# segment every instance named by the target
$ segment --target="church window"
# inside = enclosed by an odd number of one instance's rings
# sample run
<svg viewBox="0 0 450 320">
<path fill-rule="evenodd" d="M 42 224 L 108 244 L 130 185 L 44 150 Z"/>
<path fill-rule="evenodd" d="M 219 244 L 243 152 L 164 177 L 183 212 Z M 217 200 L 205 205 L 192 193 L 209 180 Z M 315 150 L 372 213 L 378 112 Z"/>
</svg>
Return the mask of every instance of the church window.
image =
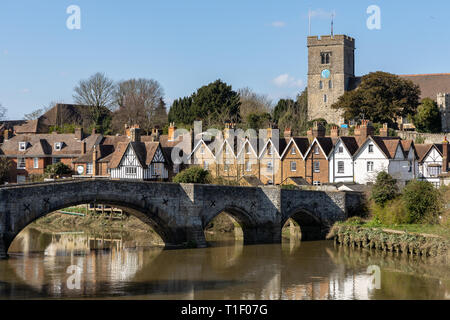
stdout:
<svg viewBox="0 0 450 320">
<path fill-rule="evenodd" d="M 329 80 L 329 84 L 328 82 L 329 89 L 332 89 L 333 85 L 332 84 L 332 80 Z"/>
<path fill-rule="evenodd" d="M 323 98 L 323 99 L 326 104 L 327 100 L 327 95 L 325 94 Z"/>
<path fill-rule="evenodd" d="M 322 89 L 323 89 L 323 83 L 321 80 L 319 83 L 319 88 Z"/>
</svg>

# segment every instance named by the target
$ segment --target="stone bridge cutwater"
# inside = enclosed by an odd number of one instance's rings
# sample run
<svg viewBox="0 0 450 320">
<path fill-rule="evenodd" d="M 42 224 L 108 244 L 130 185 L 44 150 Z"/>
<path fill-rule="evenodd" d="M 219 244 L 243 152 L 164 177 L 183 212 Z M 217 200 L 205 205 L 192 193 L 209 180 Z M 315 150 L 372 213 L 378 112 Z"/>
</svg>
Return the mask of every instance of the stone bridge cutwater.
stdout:
<svg viewBox="0 0 450 320">
<path fill-rule="evenodd" d="M 158 233 L 168 247 L 186 246 L 206 247 L 204 228 L 219 214 L 224 211 L 234 218 L 242 226 L 245 244 L 281 243 L 281 230 L 290 217 L 300 225 L 303 240 L 322 240 L 334 222 L 344 220 L 356 213 L 362 202 L 362 195 L 354 192 L 333 192 L 288 190 L 277 187 L 240 187 L 209 185 L 164 183 L 135 181 L 123 181 L 92 179 L 6 186 L 0 188 L 0 258 L 6 258 L 8 249 L 13 240 L 27 225 L 48 214 L 67 207 L 90 203 L 96 203 L 114 206 L 123 209 L 149 225 Z"/>
</svg>

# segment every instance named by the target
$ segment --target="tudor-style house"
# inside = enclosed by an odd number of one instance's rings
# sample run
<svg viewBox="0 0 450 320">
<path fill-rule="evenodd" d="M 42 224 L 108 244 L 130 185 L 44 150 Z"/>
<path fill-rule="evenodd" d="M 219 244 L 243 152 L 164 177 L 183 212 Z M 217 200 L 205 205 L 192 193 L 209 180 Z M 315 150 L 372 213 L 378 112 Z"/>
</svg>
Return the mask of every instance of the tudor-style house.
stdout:
<svg viewBox="0 0 450 320">
<path fill-rule="evenodd" d="M 116 149 L 113 154 L 109 165 L 110 175 L 112 179 L 150 180 L 165 180 L 169 178 L 169 162 L 164 154 L 163 149 L 159 141 L 141 141 L 140 128 L 131 128 L 131 141 L 127 142 L 119 142 Z"/>
<path fill-rule="evenodd" d="M 432 183 L 436 187 L 440 187 L 441 183 L 441 175 L 448 173 L 448 158 L 449 160 L 448 141 L 446 140 L 441 144 L 420 144 L 416 145 L 417 152 L 419 157 L 418 174 L 418 179 Z"/>
</svg>

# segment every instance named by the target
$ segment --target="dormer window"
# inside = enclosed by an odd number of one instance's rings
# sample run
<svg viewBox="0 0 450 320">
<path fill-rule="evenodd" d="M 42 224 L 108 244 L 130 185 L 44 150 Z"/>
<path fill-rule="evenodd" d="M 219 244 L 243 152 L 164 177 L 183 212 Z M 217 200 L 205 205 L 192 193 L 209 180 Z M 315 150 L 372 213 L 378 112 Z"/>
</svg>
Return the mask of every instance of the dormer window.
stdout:
<svg viewBox="0 0 450 320">
<path fill-rule="evenodd" d="M 268 148 L 268 155 L 272 155 L 273 153 L 273 149 L 271 145 L 269 145 Z"/>
<path fill-rule="evenodd" d="M 61 151 L 62 147 L 62 144 L 64 143 L 60 142 L 56 142 L 54 145 L 55 152 L 56 151 Z"/>
<path fill-rule="evenodd" d="M 291 152 L 292 155 L 296 155 L 296 151 L 295 147 L 292 147 Z"/>
<path fill-rule="evenodd" d="M 374 151 L 374 145 L 373 144 L 369 144 L 369 145 L 368 149 L 369 148 L 368 152 L 371 153 L 375 152 Z"/>
<path fill-rule="evenodd" d="M 27 146 L 27 142 L 19 142 L 19 151 L 26 151 Z"/>
</svg>

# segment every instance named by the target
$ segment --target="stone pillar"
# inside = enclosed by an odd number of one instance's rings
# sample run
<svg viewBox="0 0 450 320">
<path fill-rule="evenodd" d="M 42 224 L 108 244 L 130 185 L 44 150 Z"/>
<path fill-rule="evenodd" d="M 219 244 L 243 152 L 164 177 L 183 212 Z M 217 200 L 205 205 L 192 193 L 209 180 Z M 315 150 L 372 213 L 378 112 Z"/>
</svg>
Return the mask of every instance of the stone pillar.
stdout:
<svg viewBox="0 0 450 320">
<path fill-rule="evenodd" d="M 8 257 L 7 252 L 8 249 L 6 244 L 4 240 L 4 236 L 0 234 L 0 260 L 9 258 Z"/>
</svg>

